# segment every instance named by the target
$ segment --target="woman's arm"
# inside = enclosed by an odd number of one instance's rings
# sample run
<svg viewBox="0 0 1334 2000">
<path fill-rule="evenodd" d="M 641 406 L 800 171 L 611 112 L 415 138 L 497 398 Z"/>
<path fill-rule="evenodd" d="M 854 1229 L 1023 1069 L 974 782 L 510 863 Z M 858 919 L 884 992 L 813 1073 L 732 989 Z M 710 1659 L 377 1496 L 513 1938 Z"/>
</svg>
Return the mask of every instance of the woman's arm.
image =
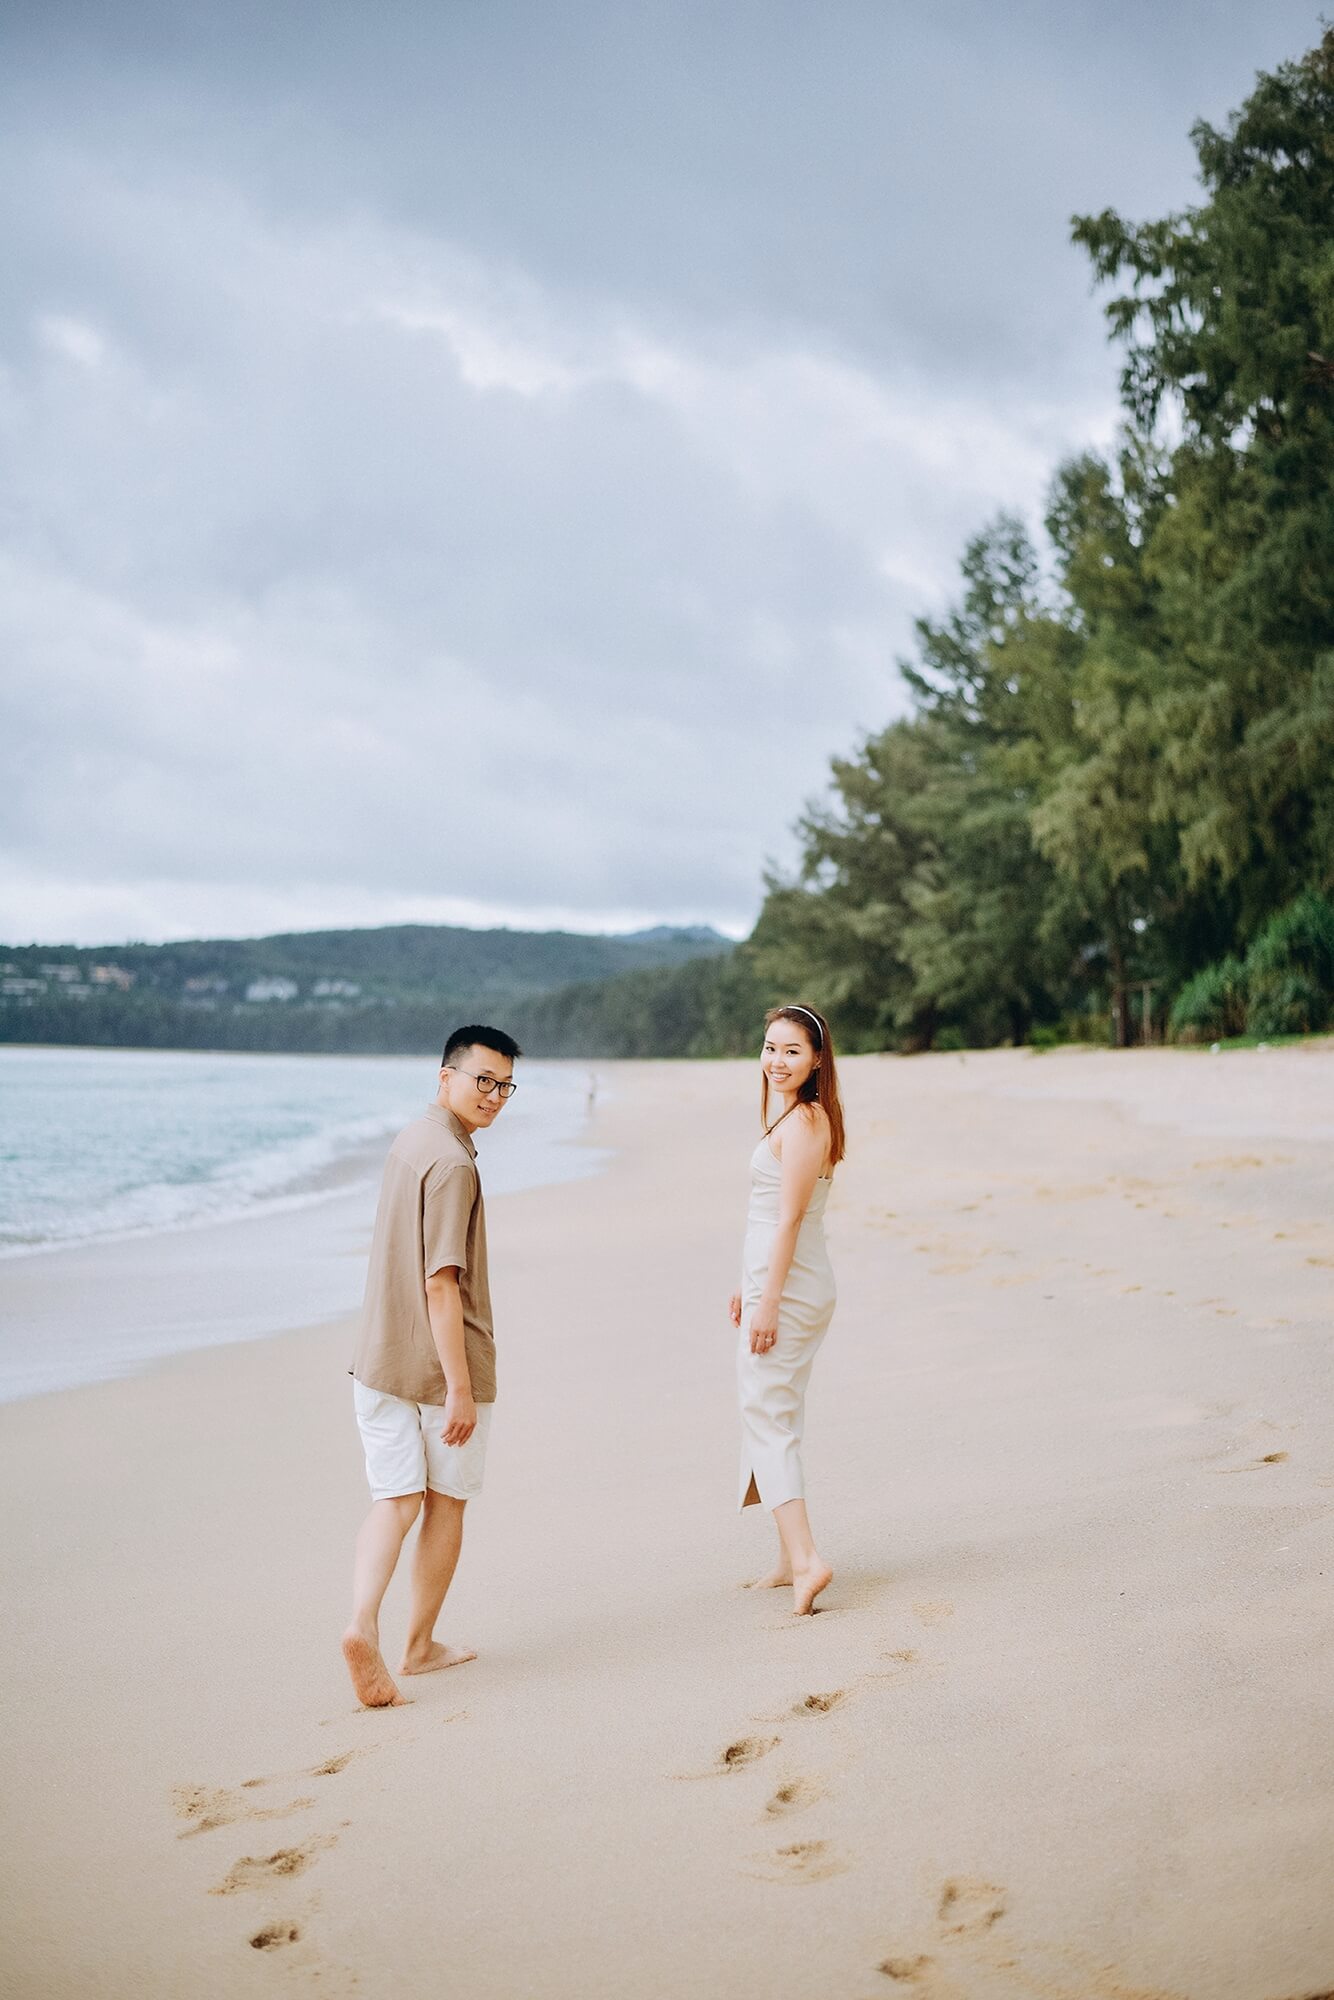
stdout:
<svg viewBox="0 0 1334 2000">
<path fill-rule="evenodd" d="M 796 1111 L 784 1135 L 781 1159 L 779 1221 L 774 1234 L 764 1289 L 752 1317 L 750 1333 L 751 1352 L 764 1353 L 777 1339 L 779 1304 L 795 1250 L 799 1231 L 819 1176 L 828 1145 L 828 1119 L 821 1106 L 809 1106 Z"/>
</svg>

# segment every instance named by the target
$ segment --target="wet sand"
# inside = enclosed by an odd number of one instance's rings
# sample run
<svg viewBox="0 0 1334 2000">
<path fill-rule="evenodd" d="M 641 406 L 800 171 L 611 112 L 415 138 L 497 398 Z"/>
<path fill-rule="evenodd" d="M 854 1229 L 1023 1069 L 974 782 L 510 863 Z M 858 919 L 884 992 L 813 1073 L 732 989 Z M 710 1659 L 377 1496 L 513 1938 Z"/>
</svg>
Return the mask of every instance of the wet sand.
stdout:
<svg viewBox="0 0 1334 2000">
<path fill-rule="evenodd" d="M 407 1708 L 358 1711 L 338 1654 L 352 1538 L 367 1504 L 348 1399 L 345 1324 L 181 1356 L 147 1374 L 0 1409 L 7 1605 L 0 1990 L 36 2000 L 285 1994 L 635 2000 L 762 1994 L 769 2000 L 1167 2000 L 1299 2000 L 1334 1989 L 1334 1049 L 1252 1052 L 948 1056 L 846 1065 L 852 1153 L 829 1209 L 840 1304 L 810 1394 L 807 1467 L 814 1524 L 838 1574 L 815 1619 L 792 1620 L 781 1595 L 739 1588 L 767 1565 L 771 1528 L 756 1510 L 736 1516 L 731 1330 L 723 1312 L 739 1248 L 756 1092 L 750 1065 L 617 1065 L 590 1138 L 617 1151 L 601 1177 L 495 1200 L 490 1217 L 502 1378 L 490 1463 L 440 1636 L 479 1647 L 476 1663 L 406 1682 Z M 403 1584 L 387 1606 L 387 1644 L 402 1639 Z"/>
</svg>

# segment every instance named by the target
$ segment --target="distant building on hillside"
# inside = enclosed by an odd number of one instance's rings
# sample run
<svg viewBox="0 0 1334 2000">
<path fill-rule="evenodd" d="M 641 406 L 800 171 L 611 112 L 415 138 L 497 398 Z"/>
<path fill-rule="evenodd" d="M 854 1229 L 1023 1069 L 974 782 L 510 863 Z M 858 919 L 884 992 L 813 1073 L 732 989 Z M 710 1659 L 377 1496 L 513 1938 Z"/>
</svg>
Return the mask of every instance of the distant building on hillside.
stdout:
<svg viewBox="0 0 1334 2000">
<path fill-rule="evenodd" d="M 136 981 L 134 974 L 116 965 L 96 965 L 92 967 L 90 976 L 92 985 L 105 988 L 112 987 L 121 991 L 128 991 Z"/>
<path fill-rule="evenodd" d="M 39 969 L 45 978 L 54 980 L 63 985 L 79 981 L 81 968 L 76 964 L 44 964 Z"/>
<path fill-rule="evenodd" d="M 311 988 L 312 997 L 318 999 L 354 999 L 360 995 L 361 989 L 359 984 L 341 979 L 320 979 Z"/>
<path fill-rule="evenodd" d="M 228 989 L 228 980 L 214 975 L 205 975 L 188 978 L 184 983 L 183 992 L 189 996 L 224 995 Z"/>
<path fill-rule="evenodd" d="M 262 977 L 250 982 L 246 989 L 245 999 L 251 1003 L 288 1002 L 297 997 L 299 989 L 296 982 L 281 976 Z"/>
</svg>

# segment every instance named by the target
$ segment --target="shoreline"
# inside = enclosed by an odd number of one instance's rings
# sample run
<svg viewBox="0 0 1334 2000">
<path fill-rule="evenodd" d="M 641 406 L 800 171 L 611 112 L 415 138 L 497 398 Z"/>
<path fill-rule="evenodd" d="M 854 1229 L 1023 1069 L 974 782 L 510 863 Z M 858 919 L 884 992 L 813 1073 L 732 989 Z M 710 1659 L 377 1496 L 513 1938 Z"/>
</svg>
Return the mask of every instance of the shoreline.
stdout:
<svg viewBox="0 0 1334 2000">
<path fill-rule="evenodd" d="M 766 1566 L 772 1527 L 734 1513 L 737 1443 L 726 1300 L 739 1250 L 755 1112 L 752 1064 L 617 1064 L 588 1136 L 615 1156 L 599 1177 L 498 1197 L 489 1210 L 501 1385 L 489 1463 L 441 1636 L 479 1646 L 476 1663 L 410 1683 L 403 1710 L 358 1711 L 337 1654 L 352 1540 L 367 1504 L 344 1372 L 347 1321 L 176 1357 L 143 1375 L 0 1407 L 10 1622 L 0 1644 L 30 1721 L 7 1745 L 0 1874 L 15 1924 L 3 1967 L 19 2000 L 224 2000 L 282 1990 L 346 1999 L 437 1992 L 442 1966 L 478 2000 L 677 2000 L 684 1991 L 810 2000 L 905 1990 L 938 2000 L 1265 2000 L 1323 1990 L 1334 1955 L 1327 1882 L 1334 1770 L 1326 1755 L 1334 1645 L 1326 1579 L 1334 1567 L 1334 1167 L 1327 1144 L 1145 1123 L 1135 1087 L 1058 1087 L 1057 1066 L 1002 1053 L 846 1063 L 851 1148 L 828 1211 L 840 1302 L 812 1384 L 806 1459 L 815 1529 L 836 1567 L 826 1612 L 801 1622 L 740 1582 Z M 1233 1058 L 1259 1077 L 1273 1117 L 1324 1124 L 1334 1054 Z M 1207 1127 L 1227 1108 L 1204 1067 L 1163 1052 L 1153 1097 Z M 391 1665 L 407 1607 L 401 1578 L 386 1608 Z"/>
<path fill-rule="evenodd" d="M 240 1228 L 281 1215 L 296 1213 L 346 1194 L 357 1194 L 377 1188 L 385 1148 L 376 1140 L 347 1151 L 312 1173 L 309 1185 L 266 1197 L 255 1197 L 249 1209 L 213 1217 L 196 1216 L 172 1222 L 111 1229 L 93 1235 L 63 1239 L 49 1238 L 32 1244 L 0 1244 L 0 1266 L 30 1258 L 44 1258 L 127 1243 L 170 1238 L 215 1229 Z M 386 1130 L 385 1146 L 393 1134 Z"/>
<path fill-rule="evenodd" d="M 395 1115 L 375 1139 L 359 1140 L 310 1171 L 316 1185 L 252 1197 L 241 1211 L 114 1230 L 19 1248 L 8 1245 L 0 1258 L 0 1404 L 119 1377 L 196 1347 L 262 1340 L 280 1332 L 356 1313 L 360 1297 L 384 1154 L 401 1119 Z M 582 1086 L 551 1091 L 551 1065 L 535 1066 L 538 1097 L 519 1122 L 497 1132 L 483 1150 L 482 1167 L 489 1198 L 599 1173 L 607 1159 L 587 1141 L 587 1107 Z M 421 1102 L 427 1101 L 430 1072 L 423 1075 Z"/>
</svg>

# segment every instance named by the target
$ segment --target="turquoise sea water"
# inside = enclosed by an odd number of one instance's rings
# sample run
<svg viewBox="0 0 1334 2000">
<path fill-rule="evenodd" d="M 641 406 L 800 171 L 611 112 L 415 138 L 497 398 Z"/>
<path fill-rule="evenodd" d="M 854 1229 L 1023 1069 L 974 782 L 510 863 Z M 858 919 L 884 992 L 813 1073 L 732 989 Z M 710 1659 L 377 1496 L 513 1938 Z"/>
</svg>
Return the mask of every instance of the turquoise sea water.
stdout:
<svg viewBox="0 0 1334 2000">
<path fill-rule="evenodd" d="M 311 1202 L 377 1176 L 389 1138 L 435 1094 L 436 1074 L 432 1059 L 284 1056 L 0 1047 L 0 1257 L 228 1220 Z M 521 1063 L 519 1089 L 485 1139 L 484 1175 L 488 1193 L 562 1180 L 597 1169 L 597 1157 L 576 1144 L 584 1121 L 589 1078 L 583 1070 Z"/>
<path fill-rule="evenodd" d="M 330 1370 L 341 1379 L 347 1365 L 345 1320 L 359 1304 L 382 1163 L 391 1135 L 433 1097 L 438 1073 L 431 1060 L 0 1048 L 0 1403 L 130 1374 L 190 1349 L 262 1338 L 294 1327 L 331 1324 Z M 595 1174 L 608 1156 L 583 1143 L 591 1079 L 583 1067 L 521 1063 L 519 1090 L 478 1146 L 487 1196 Z"/>
</svg>

